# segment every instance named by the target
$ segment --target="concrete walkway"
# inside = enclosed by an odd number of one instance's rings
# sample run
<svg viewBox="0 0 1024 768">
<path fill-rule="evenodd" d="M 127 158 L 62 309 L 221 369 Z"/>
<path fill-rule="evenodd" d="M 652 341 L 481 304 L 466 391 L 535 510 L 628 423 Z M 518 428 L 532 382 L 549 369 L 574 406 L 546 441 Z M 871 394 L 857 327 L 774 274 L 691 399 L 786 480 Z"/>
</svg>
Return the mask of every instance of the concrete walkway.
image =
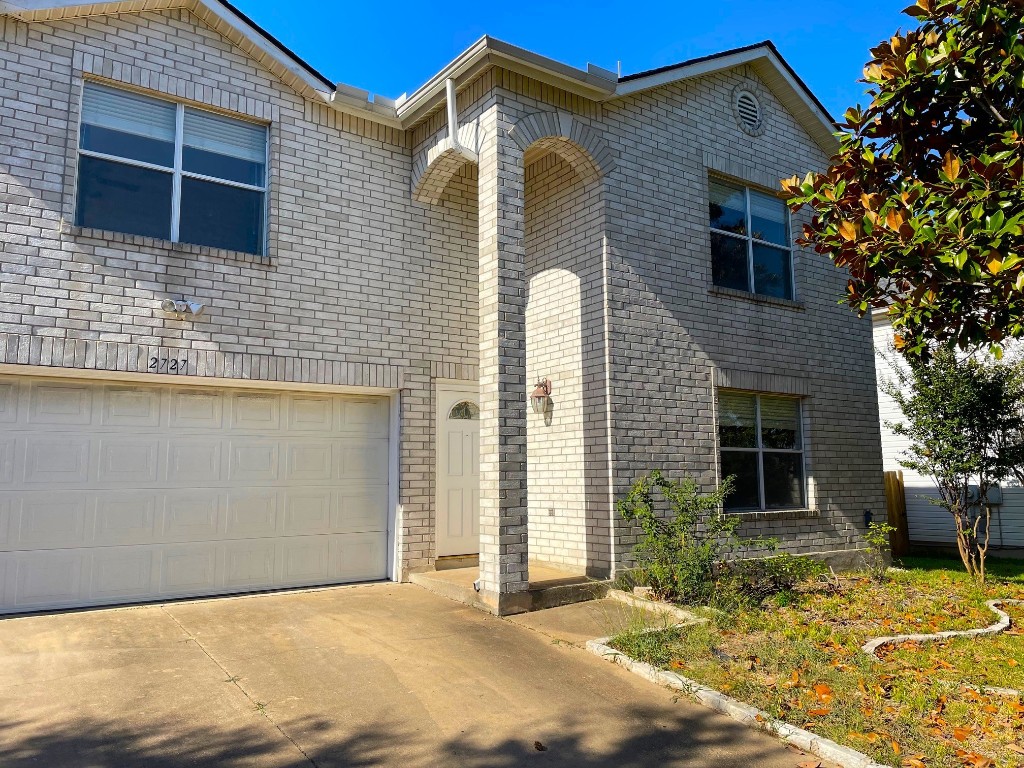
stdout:
<svg viewBox="0 0 1024 768">
<path fill-rule="evenodd" d="M 0 620 L 0 766 L 127 767 L 214 766 L 521 766 L 669 766 L 793 768 L 805 758 L 770 737 L 749 730 L 584 652 L 573 644 L 610 631 L 624 620 L 623 607 L 605 600 L 502 620 L 431 594 L 415 585 L 378 584 L 316 591 L 200 601 Z"/>
</svg>

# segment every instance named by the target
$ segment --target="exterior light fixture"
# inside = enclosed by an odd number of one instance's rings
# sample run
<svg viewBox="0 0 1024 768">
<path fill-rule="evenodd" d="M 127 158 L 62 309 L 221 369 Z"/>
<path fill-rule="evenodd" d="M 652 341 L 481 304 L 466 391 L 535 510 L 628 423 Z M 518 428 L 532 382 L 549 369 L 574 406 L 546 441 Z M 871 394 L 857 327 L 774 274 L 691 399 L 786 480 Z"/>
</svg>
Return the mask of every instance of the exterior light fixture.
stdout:
<svg viewBox="0 0 1024 768">
<path fill-rule="evenodd" d="M 181 300 L 167 299 L 163 300 L 160 305 L 161 310 L 175 315 L 176 319 L 181 320 L 187 317 L 197 318 L 204 312 L 205 306 L 199 302 L 186 300 L 183 296 Z"/>
<path fill-rule="evenodd" d="M 546 412 L 550 403 L 550 396 L 552 389 L 551 381 L 547 379 L 541 379 L 537 384 L 530 396 L 533 411 L 539 415 Z"/>
</svg>

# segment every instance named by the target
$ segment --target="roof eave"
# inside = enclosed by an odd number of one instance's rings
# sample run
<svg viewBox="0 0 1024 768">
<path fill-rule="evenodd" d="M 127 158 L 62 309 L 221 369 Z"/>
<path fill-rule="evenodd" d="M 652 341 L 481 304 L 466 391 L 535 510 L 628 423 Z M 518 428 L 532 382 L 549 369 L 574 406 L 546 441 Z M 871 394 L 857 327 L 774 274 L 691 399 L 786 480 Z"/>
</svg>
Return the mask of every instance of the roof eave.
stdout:
<svg viewBox="0 0 1024 768">
<path fill-rule="evenodd" d="M 0 0 L 0 15 L 9 15 L 29 23 L 53 21 L 130 12 L 164 11 L 176 9 L 186 9 L 221 33 L 232 30 L 238 38 L 231 40 L 255 59 L 271 69 L 289 85 L 307 96 L 316 94 L 325 99 L 334 89 L 334 84 L 229 3 L 222 0 L 116 0 L 112 2 L 91 2 L 87 0 Z"/>
<path fill-rule="evenodd" d="M 459 86 L 471 79 L 488 66 L 498 66 L 600 102 L 615 95 L 615 82 L 592 72 L 578 69 L 485 35 L 477 41 L 407 98 L 397 109 L 397 115 L 407 128 L 413 126 L 444 101 L 445 81 L 452 78 Z"/>
<path fill-rule="evenodd" d="M 615 96 L 624 96 L 743 65 L 751 65 L 766 86 L 771 89 L 784 105 L 804 126 L 815 143 L 830 157 L 838 151 L 839 143 L 834 134 L 838 129 L 833 120 L 805 85 L 770 43 L 764 43 L 712 56 L 658 71 L 646 76 L 621 80 Z"/>
</svg>

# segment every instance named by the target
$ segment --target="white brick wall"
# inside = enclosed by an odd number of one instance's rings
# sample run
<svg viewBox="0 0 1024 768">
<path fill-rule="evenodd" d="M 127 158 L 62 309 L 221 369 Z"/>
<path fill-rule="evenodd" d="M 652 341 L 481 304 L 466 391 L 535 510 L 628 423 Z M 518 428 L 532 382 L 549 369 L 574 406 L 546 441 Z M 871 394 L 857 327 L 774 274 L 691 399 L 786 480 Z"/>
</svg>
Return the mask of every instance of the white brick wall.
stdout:
<svg viewBox="0 0 1024 768">
<path fill-rule="evenodd" d="M 765 302 L 716 293 L 711 280 L 707 178 L 715 170 L 776 191 L 778 179 L 824 166 L 828 159 L 750 70 L 732 70 L 606 103 L 604 133 L 617 154 L 617 165 L 607 185 L 612 351 L 612 375 L 616 490 L 621 495 L 638 473 L 657 467 L 692 473 L 712 484 L 718 475 L 712 383 L 714 369 L 793 376 L 807 381 L 806 438 L 812 510 L 802 513 L 752 515 L 745 531 L 776 535 L 787 549 L 837 550 L 858 546 L 864 508 L 882 513 L 884 502 L 870 325 L 837 303 L 844 294 L 845 278 L 828 260 L 806 251 L 795 252 L 797 303 Z M 758 138 L 742 133 L 731 113 L 730 93 L 741 81 L 757 91 L 765 108 L 766 132 Z M 618 556 L 628 558 L 634 539 L 622 528 Z M 796 234 L 805 220 L 800 216 L 792 224 Z"/>
<path fill-rule="evenodd" d="M 814 512 L 752 518 L 752 529 L 779 534 L 790 548 L 841 549 L 855 546 L 861 511 L 884 509 L 870 328 L 837 304 L 844 278 L 824 258 L 797 253 L 798 303 L 762 302 L 711 291 L 706 175 L 713 170 L 774 188 L 777 179 L 826 162 L 819 149 L 750 71 L 732 71 L 599 104 L 512 73 L 490 68 L 459 94 L 460 121 L 467 135 L 502 145 L 498 160 L 483 152 L 485 183 L 474 166 L 457 173 L 436 206 L 412 200 L 413 162 L 446 134 L 442 110 L 405 132 L 354 119 L 304 100 L 185 10 L 31 24 L 0 18 L 0 362 L 139 371 L 153 350 L 172 349 L 201 375 L 385 387 L 402 390 L 401 486 L 403 567 L 428 568 L 433 558 L 433 378 L 502 381 L 504 404 L 522 403 L 520 353 L 496 325 L 483 334 L 489 355 L 504 344 L 501 360 L 480 358 L 480 320 L 500 306 L 518 323 L 519 299 L 508 275 L 488 276 L 486 306 L 478 306 L 478 253 L 496 237 L 507 254 L 517 251 L 516 231 L 526 243 L 526 383 L 547 375 L 555 385 L 552 425 L 530 413 L 524 426 L 512 407 L 501 430 L 529 444 L 529 543 L 534 557 L 600 573 L 610 566 L 611 485 L 621 494 L 637 473 L 657 467 L 716 480 L 713 380 L 757 373 L 804 382 Z M 79 93 L 89 75 L 267 120 L 271 125 L 269 251 L 264 258 L 77 229 L 69 224 L 73 213 Z M 532 165 L 523 185 L 507 164 L 521 154 L 506 132 L 523 116 L 556 110 L 571 114 L 576 127 L 602 143 L 604 179 L 587 187 L 549 150 L 526 152 Z M 753 139 L 736 126 L 729 103 L 733 87 L 750 82 L 767 106 L 765 135 Z M 509 471 L 496 517 L 509 541 L 519 536 L 519 477 Z M 161 298 L 189 294 L 209 307 L 199 321 L 177 321 L 157 309 Z M 615 559 L 627 562 L 633 536 L 620 526 Z M 519 574 L 521 552 L 510 552 L 499 568 Z M 516 448 L 497 460 L 518 467 Z M 499 492 L 492 466 L 485 491 Z M 615 445 L 609 468 L 608 431 Z"/>
<path fill-rule="evenodd" d="M 476 193 L 466 183 L 452 185 L 444 207 L 431 208 L 409 200 L 411 156 L 404 133 L 384 142 L 376 126 L 325 116 L 188 13 L 184 10 L 27 25 L 13 20 L 0 21 L 0 329 L 7 338 L 5 361 L 144 371 L 150 349 L 188 350 L 193 370 L 210 375 L 403 388 L 402 498 L 406 568 L 426 567 L 432 559 L 433 463 L 431 371 L 434 365 L 475 367 L 477 358 Z M 72 212 L 78 102 L 83 70 L 193 101 L 272 119 L 269 258 L 260 260 L 146 239 L 60 229 Z M 176 321 L 157 309 L 160 299 L 185 293 L 208 305 L 199 321 Z"/>
<path fill-rule="evenodd" d="M 530 558 L 584 572 L 595 557 L 588 558 L 587 495 L 584 387 L 585 369 L 584 338 L 591 334 L 584 326 L 584 296 L 591 302 L 601 281 L 600 198 L 597 184 L 584 185 L 569 165 L 550 152 L 528 166 L 526 187 L 527 305 L 527 370 L 528 388 L 544 377 L 553 382 L 552 407 L 546 415 L 528 414 L 528 467 Z"/>
</svg>

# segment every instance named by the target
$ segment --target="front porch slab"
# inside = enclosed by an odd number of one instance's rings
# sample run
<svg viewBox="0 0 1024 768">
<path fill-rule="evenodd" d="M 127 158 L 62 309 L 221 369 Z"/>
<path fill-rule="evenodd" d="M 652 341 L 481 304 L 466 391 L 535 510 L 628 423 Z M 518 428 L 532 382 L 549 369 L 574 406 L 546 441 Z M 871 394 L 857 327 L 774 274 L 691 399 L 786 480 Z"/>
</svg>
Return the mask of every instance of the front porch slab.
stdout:
<svg viewBox="0 0 1024 768">
<path fill-rule="evenodd" d="M 531 563 L 529 567 L 529 585 L 527 591 L 503 595 L 500 606 L 493 606 L 482 592 L 475 590 L 474 583 L 480 576 L 479 567 L 451 568 L 437 571 L 416 573 L 409 575 L 412 582 L 444 597 L 496 614 L 505 615 L 534 611 L 598 599 L 607 593 L 610 582 L 591 579 L 585 576 L 568 572 L 546 565 Z"/>
</svg>

